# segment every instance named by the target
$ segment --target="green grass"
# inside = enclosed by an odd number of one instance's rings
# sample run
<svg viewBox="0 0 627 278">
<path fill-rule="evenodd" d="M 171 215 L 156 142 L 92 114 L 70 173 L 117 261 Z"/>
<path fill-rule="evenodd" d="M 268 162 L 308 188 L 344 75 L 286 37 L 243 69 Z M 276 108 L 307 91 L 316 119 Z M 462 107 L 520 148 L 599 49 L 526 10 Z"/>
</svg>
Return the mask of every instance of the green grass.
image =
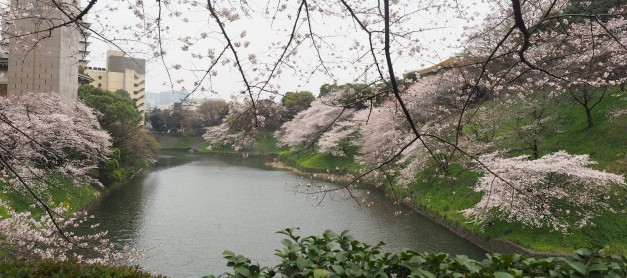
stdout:
<svg viewBox="0 0 627 278">
<path fill-rule="evenodd" d="M 584 107 L 569 99 L 567 95 L 557 97 L 547 111 L 552 120 L 547 123 L 548 128 L 544 137 L 540 139 L 538 146 L 540 156 L 562 150 L 566 150 L 569 154 L 588 154 L 592 160 L 599 162 L 594 168 L 606 170 L 618 174 L 627 174 L 627 114 L 616 117 L 610 116 L 616 111 L 627 109 L 627 94 L 616 87 L 608 90 L 602 102 L 592 110 L 593 120 L 595 124 L 592 128 L 587 128 L 587 122 Z M 509 150 L 527 147 L 515 135 L 512 125 L 514 121 L 510 119 L 502 119 L 499 123 L 499 130 L 497 130 L 495 144 L 497 149 Z M 498 109 L 491 114 L 496 115 L 509 115 L 508 108 L 503 108 L 496 105 L 496 101 L 488 101 L 483 106 Z M 510 155 L 531 155 L 531 150 L 510 152 Z M 464 132 L 468 132 L 470 124 L 465 127 Z"/>
<path fill-rule="evenodd" d="M 266 132 L 262 133 L 259 133 L 255 136 L 256 140 L 255 144 L 253 146 L 252 153 L 263 154 L 278 154 L 280 151 L 288 149 L 286 148 L 278 147 L 278 139 L 274 136 L 272 132 Z"/>
<path fill-rule="evenodd" d="M 330 154 L 310 150 L 308 151 L 293 152 L 287 151 L 280 152 L 280 158 L 292 166 L 302 170 L 307 170 L 319 172 L 326 171 L 340 174 L 354 172 L 359 169 L 359 165 L 354 161 L 354 155 L 342 156 L 337 156 Z"/>
<path fill-rule="evenodd" d="M 162 149 L 188 149 L 199 143 L 203 142 L 204 139 L 201 137 L 181 137 L 162 135 L 157 135 L 156 137 L 159 144 Z"/>
<path fill-rule="evenodd" d="M 50 185 L 46 194 L 39 195 L 47 204 L 56 206 L 61 205 L 68 207 L 68 212 L 74 212 L 79 210 L 87 205 L 100 195 L 100 191 L 93 186 L 86 183 L 74 185 L 72 180 L 68 178 L 55 176 L 48 176 L 47 180 Z M 36 215 L 44 213 L 43 209 L 31 207 L 38 202 L 27 193 L 20 194 L 7 187 L 7 185 L 0 182 L 0 189 L 8 193 L 0 194 L 0 199 L 7 202 L 15 211 L 24 211 L 29 210 Z"/>
<path fill-rule="evenodd" d="M 542 140 L 539 147 L 542 154 L 566 149 L 571 154 L 589 154 L 592 160 L 598 162 L 595 168 L 602 169 L 619 174 L 627 174 L 627 115 L 623 114 L 619 117 L 610 117 L 613 111 L 627 109 L 627 93 L 614 88 L 609 90 L 603 101 L 592 111 L 595 124 L 592 128 L 587 128 L 585 113 L 580 105 L 572 103 L 555 111 L 563 117 L 562 131 Z"/>
<path fill-rule="evenodd" d="M 207 148 L 211 147 L 211 142 L 207 141 L 204 142 L 196 147 L 195 150 L 195 151 L 200 152 L 207 152 L 211 151 Z"/>
<path fill-rule="evenodd" d="M 474 206 L 481 198 L 481 194 L 473 191 L 472 188 L 481 174 L 454 164 L 449 166 L 449 172 L 446 176 L 442 174 L 434 164 L 419 173 L 415 182 L 411 183 L 406 190 L 400 190 L 405 196 L 409 190 L 414 195 L 413 204 L 421 208 L 436 212 L 442 216 L 454 221 L 461 223 L 466 221 L 460 211 Z"/>
<path fill-rule="evenodd" d="M 514 224 L 502 222 L 496 222 L 484 229 L 484 234 L 489 237 L 496 238 L 503 238 L 537 251 L 550 252 L 567 253 L 575 249 L 586 247 L 587 248 L 598 248 L 608 246 L 607 251 L 616 254 L 627 254 L 627 245 L 625 241 L 627 228 L 624 219 L 627 219 L 627 214 L 624 213 L 614 214 L 607 213 L 593 219 L 595 224 L 573 229 L 569 233 L 565 234 L 553 231 L 548 228 L 538 228 L 520 227 Z"/>
<path fill-rule="evenodd" d="M 194 148 L 194 151 L 204 153 L 217 153 L 215 152 L 222 153 L 236 153 L 232 147 L 228 146 L 213 146 L 213 145 L 210 141 L 206 141 Z"/>
</svg>

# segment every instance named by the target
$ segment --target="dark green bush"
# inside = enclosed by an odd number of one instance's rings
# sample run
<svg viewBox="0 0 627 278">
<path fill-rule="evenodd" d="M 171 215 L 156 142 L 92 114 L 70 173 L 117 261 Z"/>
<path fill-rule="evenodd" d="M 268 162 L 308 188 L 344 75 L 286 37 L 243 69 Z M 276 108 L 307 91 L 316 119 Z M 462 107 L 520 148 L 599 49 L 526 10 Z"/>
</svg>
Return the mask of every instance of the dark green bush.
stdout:
<svg viewBox="0 0 627 278">
<path fill-rule="evenodd" d="M 26 260 L 20 259 L 16 260 L 0 261 L 0 277 L 158 277 L 142 270 L 137 266 L 108 266 L 97 264 L 80 264 L 75 262 L 69 261 L 35 260 Z"/>
<path fill-rule="evenodd" d="M 587 249 L 580 249 L 571 257 L 532 258 L 514 254 L 487 254 L 485 260 L 477 261 L 462 255 L 453 256 L 442 253 L 418 253 L 411 251 L 403 251 L 398 254 L 386 253 L 381 251 L 382 242 L 374 246 L 357 241 L 345 231 L 339 234 L 327 230 L 321 237 L 312 236 L 302 237 L 295 235 L 292 228 L 280 232 L 290 238 L 282 241 L 284 248 L 276 251 L 275 255 L 281 259 L 281 263 L 272 267 L 263 267 L 253 263 L 246 257 L 225 250 L 224 255 L 228 266 L 233 268 L 233 272 L 220 275 L 226 277 L 394 277 L 562 277 L 627 277 L 627 257 L 623 255 L 619 256 L 605 256 L 602 251 L 595 251 Z"/>
</svg>

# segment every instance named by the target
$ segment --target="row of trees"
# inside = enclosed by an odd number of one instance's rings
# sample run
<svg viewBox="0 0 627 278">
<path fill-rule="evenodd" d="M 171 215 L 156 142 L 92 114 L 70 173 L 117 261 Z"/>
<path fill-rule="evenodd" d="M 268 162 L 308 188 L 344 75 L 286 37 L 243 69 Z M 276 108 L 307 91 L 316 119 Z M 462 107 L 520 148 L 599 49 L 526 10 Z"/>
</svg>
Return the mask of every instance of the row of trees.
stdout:
<svg viewBox="0 0 627 278">
<path fill-rule="evenodd" d="M 424 77 L 410 87 L 405 96 L 412 100 L 407 107 L 412 116 L 421 127 L 422 139 L 428 148 L 417 144 L 395 101 L 389 99 L 379 106 L 373 106 L 362 109 L 334 106 L 332 99 L 322 98 L 315 101 L 310 108 L 300 113 L 291 121 L 283 125 L 277 134 L 280 143 L 295 150 L 309 148 L 339 156 L 353 155 L 368 170 L 357 174 L 358 179 L 372 179 L 377 183 L 385 183 L 381 177 L 394 178 L 397 183 L 408 185 L 414 182 L 418 173 L 436 163 L 444 174 L 451 164 L 459 164 L 482 173 L 483 177 L 478 182 L 475 190 L 483 193 L 483 199 L 472 208 L 464 211 L 465 215 L 481 224 L 490 223 L 496 218 L 536 227 L 548 226 L 561 231 L 568 231 L 570 220 L 575 219 L 578 226 L 588 225 L 593 217 L 605 211 L 614 209 L 607 203 L 613 194 L 612 184 L 625 185 L 624 178 L 619 175 L 602 172 L 589 168 L 594 162 L 589 160 L 588 155 L 571 155 L 562 151 L 542 156 L 538 146 L 543 137 L 560 131 L 552 125 L 560 122 L 547 106 L 552 105 L 553 110 L 558 105 L 556 101 L 546 102 L 544 91 L 538 95 L 500 97 L 489 102 L 494 110 L 487 111 L 476 105 L 467 106 L 474 114 L 472 119 L 463 118 L 469 128 L 458 134 L 456 122 L 465 99 L 463 79 L 455 79 L 447 73 L 434 76 Z M 528 153 L 536 160 L 530 160 L 528 155 L 510 158 L 503 152 Z M 457 146 L 451 144 L 456 136 L 460 136 Z M 463 153 L 463 157 L 452 157 L 455 151 Z M 511 149 L 502 150 L 502 146 L 515 146 Z M 499 115 L 493 111 L 503 111 Z"/>
<path fill-rule="evenodd" d="M 152 130 L 161 133 L 180 133 L 187 136 L 198 136 L 203 133 L 205 127 L 212 126 L 220 124 L 228 112 L 228 105 L 226 101 L 222 100 L 205 100 L 194 110 L 188 108 L 184 104 L 178 103 L 171 109 L 163 109 L 155 108 L 148 114 L 147 118 Z"/>
<path fill-rule="evenodd" d="M 233 119 L 228 119 L 227 114 L 235 115 L 239 105 L 237 102 L 227 103 L 226 101 L 217 99 L 212 99 L 208 100 L 203 100 L 196 108 L 188 108 L 187 103 L 178 103 L 174 105 L 172 109 L 162 109 L 154 108 L 148 116 L 148 120 L 153 130 L 160 133 L 180 133 L 187 136 L 198 136 L 204 134 L 205 128 L 220 125 L 225 121 L 233 123 L 238 122 Z M 256 113 L 263 116 L 268 120 L 263 130 L 276 130 L 283 123 L 291 119 L 299 112 L 308 108 L 311 103 L 315 98 L 311 92 L 307 91 L 300 91 L 296 92 L 287 92 L 283 96 L 279 105 L 272 100 L 266 99 L 257 101 L 259 111 Z M 240 124 L 239 128 L 248 129 Z"/>
<path fill-rule="evenodd" d="M 296 91 L 283 94 L 279 104 L 270 98 L 255 100 L 256 111 L 250 109 L 252 103 L 246 98 L 242 104 L 236 100 L 229 102 L 218 99 L 203 100 L 197 107 L 192 108 L 184 102 L 175 104 L 172 109 L 163 109 L 155 108 L 151 111 L 147 118 L 153 130 L 160 133 L 180 133 L 186 136 L 198 136 L 204 134 L 206 128 L 213 127 L 223 124 L 228 125 L 231 131 L 248 132 L 258 131 L 271 132 L 278 130 L 282 124 L 291 120 L 300 112 L 308 108 L 316 98 L 310 91 Z M 362 109 L 366 107 L 362 99 L 369 98 L 372 103 L 376 103 L 382 99 L 373 92 L 378 89 L 383 89 L 381 84 L 373 86 L 361 83 L 348 83 L 339 85 L 335 83 L 331 84 L 323 84 L 320 89 L 318 97 L 324 97 L 330 93 L 340 91 L 344 93 L 336 101 L 338 105 L 358 106 Z M 263 120 L 255 123 L 255 117 Z"/>
<path fill-rule="evenodd" d="M 245 99 L 241 102 L 234 100 L 228 105 L 228 113 L 224 118 L 222 124 L 209 128 L 204 137 L 209 140 L 217 146 L 229 145 L 238 150 L 246 150 L 252 146 L 254 133 L 258 132 L 271 133 L 278 131 L 284 125 L 299 117 L 305 117 L 312 121 L 321 120 L 326 120 L 326 118 L 315 119 L 303 116 L 302 112 L 310 109 L 322 99 L 330 101 L 328 105 L 339 107 L 350 107 L 356 109 L 363 109 L 369 106 L 363 99 L 368 99 L 370 104 L 376 105 L 384 98 L 379 94 L 374 93 L 377 88 L 381 88 L 380 84 L 375 86 L 359 83 L 337 84 L 322 84 L 317 99 L 310 91 L 288 92 L 283 95 L 279 104 L 270 99 L 255 100 L 254 109 L 251 100 Z"/>
</svg>

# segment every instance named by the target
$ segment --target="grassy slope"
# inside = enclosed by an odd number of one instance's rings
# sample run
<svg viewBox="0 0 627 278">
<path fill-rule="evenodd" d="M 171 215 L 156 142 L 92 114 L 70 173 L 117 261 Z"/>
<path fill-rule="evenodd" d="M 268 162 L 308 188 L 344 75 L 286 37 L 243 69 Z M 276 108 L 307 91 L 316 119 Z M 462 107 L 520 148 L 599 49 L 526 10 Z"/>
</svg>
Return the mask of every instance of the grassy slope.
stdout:
<svg viewBox="0 0 627 278">
<path fill-rule="evenodd" d="M 251 152 L 258 154 L 264 154 L 279 153 L 283 148 L 277 147 L 278 141 L 270 131 L 265 133 L 260 133 L 256 135 L 256 141 Z"/>
<path fill-rule="evenodd" d="M 70 179 L 64 178 L 53 178 L 49 177 L 49 183 L 54 186 L 49 192 L 50 204 L 67 206 L 70 212 L 78 211 L 100 195 L 100 191 L 89 184 L 74 185 Z M 10 189 L 5 193 L 0 194 L 0 199 L 5 201 L 17 211 L 23 211 L 31 209 L 31 207 L 36 201 L 30 195 L 21 195 Z M 35 209 L 32 213 L 43 213 L 43 211 L 39 209 Z M 5 189 L 5 184 L 0 183 L 0 189 Z"/>
<path fill-rule="evenodd" d="M 197 144 L 203 141 L 202 137 L 183 137 L 171 136 L 160 134 L 156 134 L 155 136 L 162 150 L 163 149 L 180 149 L 184 150 L 188 149 Z"/>
<path fill-rule="evenodd" d="M 281 152 L 281 159 L 293 166 L 303 170 L 318 172 L 327 171 L 337 173 L 346 173 L 358 169 L 359 166 L 354 162 L 353 156 L 335 156 L 330 154 L 313 151 L 292 152 L 286 151 Z"/>
<path fill-rule="evenodd" d="M 574 229 L 571 233 L 565 235 L 546 229 L 533 229 L 510 223 L 496 222 L 483 229 L 467 223 L 459 211 L 471 207 L 481 196 L 471 190 L 478 177 L 475 173 L 457 166 L 452 172 L 452 177 L 429 179 L 434 176 L 433 170 L 429 169 L 423 172 L 411 187 L 412 191 L 417 191 L 423 194 L 413 200 L 416 205 L 430 209 L 470 229 L 490 237 L 507 239 L 536 251 L 555 252 L 568 252 L 581 247 L 598 247 L 609 246 L 609 251 L 617 253 L 627 253 L 627 215 L 624 210 L 626 189 L 617 189 L 617 198 L 613 199 L 618 214 L 607 213 L 598 217 L 594 220 L 596 224 Z M 593 112 L 596 125 L 588 130 L 584 110 L 577 104 L 572 102 L 551 112 L 561 115 L 561 132 L 549 136 L 542 140 L 539 147 L 541 155 L 561 150 L 565 150 L 572 154 L 589 154 L 591 159 L 599 163 L 591 167 L 619 174 L 627 174 L 627 114 L 617 118 L 610 118 L 611 112 L 620 109 L 627 109 L 625 98 L 627 94 L 613 89 Z"/>
<path fill-rule="evenodd" d="M 456 165 L 452 165 L 449 176 L 438 175 L 435 167 L 428 167 L 418 175 L 416 181 L 405 189 L 397 186 L 396 191 L 402 198 L 412 195 L 414 204 L 447 217 L 455 222 L 487 237 L 507 239 L 537 251 L 567 253 L 582 247 L 598 247 L 609 246 L 609 251 L 616 253 L 627 253 L 627 215 L 625 208 L 625 189 L 618 189 L 614 203 L 618 210 L 617 214 L 608 213 L 595 218 L 596 225 L 575 229 L 571 233 L 566 235 L 546 229 L 532 229 L 509 223 L 497 222 L 483 229 L 468 222 L 459 211 L 474 205 L 481 197 L 480 193 L 473 192 L 472 188 L 479 177 L 477 173 Z M 619 174 L 627 174 L 627 115 L 610 119 L 611 112 L 627 108 L 627 94 L 614 89 L 606 97 L 593 111 L 596 124 L 593 128 L 587 129 L 584 109 L 574 102 L 557 108 L 553 112 L 562 116 L 556 125 L 562 126 L 561 131 L 545 138 L 539 145 L 541 155 L 561 150 L 565 150 L 572 154 L 589 154 L 598 164 L 592 167 Z M 307 152 L 300 154 L 293 154 L 286 159 L 300 168 L 319 171 L 330 169 L 353 170 L 357 167 L 351 157 L 340 157 L 314 152 Z"/>
<path fill-rule="evenodd" d="M 604 100 L 593 111 L 593 117 L 596 122 L 595 126 L 589 129 L 587 127 L 585 113 L 582 107 L 576 104 L 567 106 L 554 112 L 562 115 L 564 128 L 561 132 L 548 137 L 540 143 L 540 152 L 546 153 L 565 150 L 572 154 L 589 154 L 592 160 L 598 162 L 593 168 L 623 175 L 627 174 L 627 115 L 611 118 L 612 111 L 619 109 L 627 109 L 626 94 L 615 89 L 610 91 Z M 619 253 L 627 253 L 627 215 L 624 211 L 626 202 L 625 197 L 626 189 L 617 189 L 618 195 L 613 201 L 618 210 L 617 214 L 608 213 L 596 218 L 594 227 L 590 225 L 576 230 L 572 234 L 562 235 L 544 230 L 518 229 L 509 230 L 507 226 L 512 226 L 499 223 L 485 231 L 490 235 L 507 238 L 537 250 L 548 251 L 569 251 L 577 247 L 587 247 L 609 245 L 611 251 Z"/>
<path fill-rule="evenodd" d="M 552 152 L 560 150 L 566 150 L 570 153 L 579 154 L 589 154 L 591 159 L 598 162 L 596 168 L 619 174 L 627 174 L 627 115 L 624 114 L 619 117 L 610 117 L 613 111 L 623 110 L 627 109 L 627 92 L 621 92 L 616 88 L 609 91 L 607 96 L 604 99 L 593 111 L 593 118 L 595 121 L 595 126 L 589 129 L 586 126 L 586 119 L 584 109 L 579 105 L 571 105 L 557 111 L 564 117 L 563 131 L 547 138 L 540 143 L 540 150 L 546 152 Z"/>
</svg>

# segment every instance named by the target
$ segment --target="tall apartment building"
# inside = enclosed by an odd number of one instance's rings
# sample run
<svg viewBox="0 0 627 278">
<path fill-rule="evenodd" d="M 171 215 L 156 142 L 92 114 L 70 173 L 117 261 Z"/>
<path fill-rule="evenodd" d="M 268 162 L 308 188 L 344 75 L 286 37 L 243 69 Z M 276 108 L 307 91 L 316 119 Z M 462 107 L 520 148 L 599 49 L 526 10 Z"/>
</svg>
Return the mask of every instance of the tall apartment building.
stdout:
<svg viewBox="0 0 627 278">
<path fill-rule="evenodd" d="M 136 102 L 136 107 L 143 116 L 145 112 L 145 60 L 131 57 L 125 57 L 123 52 L 119 51 L 109 50 L 107 53 L 107 64 L 106 68 L 92 67 L 87 67 L 85 73 L 95 80 L 89 84 L 111 91 L 123 90 L 129 93 L 130 97 Z"/>
<path fill-rule="evenodd" d="M 59 93 L 64 99 L 73 100 L 77 99 L 78 82 L 79 78 L 78 67 L 86 54 L 86 33 L 74 23 L 63 27 L 62 24 L 71 20 L 50 0 L 11 0 L 11 14 L 3 24 L 3 38 L 8 38 L 8 53 L 7 90 L 8 94 L 21 94 L 30 92 Z M 74 0 L 57 0 L 57 4 L 68 14 L 77 14 L 80 9 L 80 1 Z"/>
</svg>

